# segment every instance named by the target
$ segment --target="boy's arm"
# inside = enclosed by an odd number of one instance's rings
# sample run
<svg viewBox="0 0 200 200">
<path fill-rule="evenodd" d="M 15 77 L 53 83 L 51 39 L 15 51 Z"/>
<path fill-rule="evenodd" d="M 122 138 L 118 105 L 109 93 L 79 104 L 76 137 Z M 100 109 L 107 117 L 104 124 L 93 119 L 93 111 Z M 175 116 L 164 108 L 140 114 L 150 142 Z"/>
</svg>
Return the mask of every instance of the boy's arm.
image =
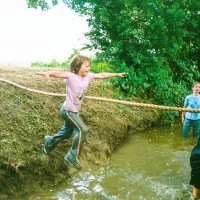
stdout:
<svg viewBox="0 0 200 200">
<path fill-rule="evenodd" d="M 68 77 L 67 73 L 59 71 L 49 71 L 47 72 L 36 72 L 37 75 L 45 76 L 45 79 L 48 79 L 50 75 L 51 76 L 57 78 L 63 78 L 64 79 L 68 78 Z"/>
<path fill-rule="evenodd" d="M 129 74 L 127 72 L 119 73 L 105 73 L 107 72 L 104 73 L 94 74 L 94 78 L 98 79 L 102 79 L 116 77 L 124 77 L 125 74 Z"/>
</svg>

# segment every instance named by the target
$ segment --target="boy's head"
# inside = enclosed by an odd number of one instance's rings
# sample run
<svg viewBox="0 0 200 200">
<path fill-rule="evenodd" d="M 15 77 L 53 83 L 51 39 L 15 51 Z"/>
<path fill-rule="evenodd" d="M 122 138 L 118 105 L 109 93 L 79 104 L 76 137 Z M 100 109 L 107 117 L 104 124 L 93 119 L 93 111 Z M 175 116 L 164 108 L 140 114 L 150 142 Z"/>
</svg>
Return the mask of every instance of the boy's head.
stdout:
<svg viewBox="0 0 200 200">
<path fill-rule="evenodd" d="M 91 62 L 89 58 L 85 56 L 79 55 L 77 55 L 73 57 L 69 66 L 68 71 L 69 71 L 75 74 L 78 74 L 81 67 L 84 61 L 88 61 Z"/>
<path fill-rule="evenodd" d="M 192 90 L 196 92 L 196 91 L 199 92 L 200 92 L 200 82 L 195 82 L 192 87 Z"/>
</svg>

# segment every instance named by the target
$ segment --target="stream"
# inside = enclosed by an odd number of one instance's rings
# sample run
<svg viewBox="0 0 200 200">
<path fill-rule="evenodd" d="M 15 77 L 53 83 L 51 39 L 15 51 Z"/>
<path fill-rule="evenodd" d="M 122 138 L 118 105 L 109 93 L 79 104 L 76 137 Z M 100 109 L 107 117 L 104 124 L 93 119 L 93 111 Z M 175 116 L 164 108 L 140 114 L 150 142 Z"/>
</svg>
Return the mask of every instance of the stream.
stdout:
<svg viewBox="0 0 200 200">
<path fill-rule="evenodd" d="M 197 141 L 197 139 L 192 137 L 192 132 L 187 139 L 181 137 L 182 124 L 177 123 L 173 125 L 164 125 L 155 127 L 148 130 L 133 134 L 122 143 L 112 154 L 108 161 L 107 165 L 103 166 L 87 166 L 82 170 L 75 173 L 68 180 L 58 187 L 49 189 L 45 194 L 36 194 L 28 199 L 44 199 L 67 200 L 149 200 L 192 200 L 192 187 L 189 183 L 190 179 L 190 166 L 189 159 L 191 150 Z"/>
</svg>

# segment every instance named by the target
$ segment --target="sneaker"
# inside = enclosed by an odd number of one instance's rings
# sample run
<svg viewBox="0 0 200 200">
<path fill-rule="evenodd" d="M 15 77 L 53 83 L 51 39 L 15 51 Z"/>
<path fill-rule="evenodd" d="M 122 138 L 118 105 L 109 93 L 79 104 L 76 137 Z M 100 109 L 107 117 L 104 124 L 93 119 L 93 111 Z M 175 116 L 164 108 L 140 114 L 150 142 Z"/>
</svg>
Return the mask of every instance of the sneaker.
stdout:
<svg viewBox="0 0 200 200">
<path fill-rule="evenodd" d="M 72 153 L 68 153 L 65 157 L 64 159 L 69 163 L 67 164 L 69 164 L 73 167 L 77 169 L 81 169 L 82 167 L 80 162 L 77 157 L 76 160 L 73 156 L 73 155 L 70 154 Z"/>
<path fill-rule="evenodd" d="M 50 147 L 52 146 L 49 145 L 51 138 L 51 136 L 45 136 L 44 140 L 45 140 L 43 147 L 43 150 L 44 154 L 48 155 L 49 154 L 51 153 Z"/>
</svg>

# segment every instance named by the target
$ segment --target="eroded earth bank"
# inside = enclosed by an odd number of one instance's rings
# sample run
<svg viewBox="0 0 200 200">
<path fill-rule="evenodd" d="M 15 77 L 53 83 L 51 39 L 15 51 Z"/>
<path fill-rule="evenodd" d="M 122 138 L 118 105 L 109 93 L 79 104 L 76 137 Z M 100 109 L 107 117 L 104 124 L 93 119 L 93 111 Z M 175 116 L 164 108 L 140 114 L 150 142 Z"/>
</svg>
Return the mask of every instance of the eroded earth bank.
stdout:
<svg viewBox="0 0 200 200">
<path fill-rule="evenodd" d="M 44 135 L 53 135 L 61 128 L 63 122 L 59 114 L 59 111 L 65 97 L 51 96 L 28 91 L 4 82 L 0 81 L 0 115 L 1 119 L 0 124 L 0 199 L 12 199 L 32 192 L 36 190 L 41 190 L 51 186 L 57 185 L 68 178 L 71 172 L 76 173 L 76 169 L 72 169 L 63 159 L 71 144 L 72 139 L 62 141 L 52 153 L 49 157 L 43 154 L 41 148 L 43 141 Z M 80 116 L 88 127 L 89 131 L 82 152 L 80 159 L 84 167 L 91 165 L 104 165 L 110 155 L 117 145 L 121 144 L 127 136 L 148 128 L 157 122 L 159 117 L 158 112 L 154 110 L 140 107 L 136 107 L 108 102 L 102 102 L 85 98 L 80 112 Z M 34 74 L 35 69 L 7 68 L 0 68 L 0 77 L 33 89 L 57 93 L 65 93 L 65 87 L 63 80 L 57 79 L 44 80 L 43 78 L 39 77 Z M 87 96 L 95 96 L 118 99 L 121 98 L 121 94 L 112 91 L 114 87 L 105 81 L 103 82 L 93 82 L 89 87 Z M 133 97 L 130 101 L 137 101 Z"/>
</svg>

